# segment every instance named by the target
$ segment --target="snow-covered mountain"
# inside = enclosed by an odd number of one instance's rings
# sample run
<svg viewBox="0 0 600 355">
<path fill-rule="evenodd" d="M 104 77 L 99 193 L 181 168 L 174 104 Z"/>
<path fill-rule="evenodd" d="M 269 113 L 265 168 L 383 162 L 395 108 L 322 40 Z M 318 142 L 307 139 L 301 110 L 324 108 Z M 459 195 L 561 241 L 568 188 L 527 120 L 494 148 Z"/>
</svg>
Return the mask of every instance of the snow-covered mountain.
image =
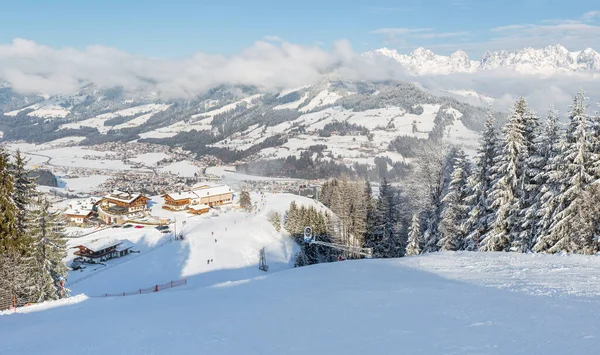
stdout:
<svg viewBox="0 0 600 355">
<path fill-rule="evenodd" d="M 364 56 L 375 58 L 380 57 L 387 57 L 396 61 L 408 71 L 417 75 L 439 75 L 455 73 L 468 73 L 496 69 L 510 69 L 520 73 L 550 75 L 555 73 L 584 72 L 600 72 L 600 54 L 590 48 L 576 52 L 570 52 L 560 44 L 539 49 L 529 48 L 513 51 L 505 51 L 487 52 L 478 60 L 471 60 L 465 51 L 457 51 L 448 56 L 438 55 L 427 49 L 419 48 L 407 55 L 401 54 L 396 50 L 383 48 L 363 53 Z"/>
<path fill-rule="evenodd" d="M 228 164 L 246 164 L 261 161 L 279 161 L 290 158 L 319 160 L 323 164 L 337 164 L 355 170 L 355 163 L 368 168 L 402 169 L 415 155 L 415 147 L 429 139 L 441 139 L 462 146 L 471 153 L 477 145 L 478 133 L 486 119 L 487 103 L 471 105 L 460 99 L 467 96 L 442 91 L 435 95 L 410 83 L 323 80 L 315 84 L 273 93 L 261 92 L 251 87 L 218 87 L 193 100 L 165 101 L 141 97 L 136 98 L 116 90 L 93 90 L 89 88 L 73 97 L 42 97 L 34 104 L 24 102 L 22 107 L 11 107 L 0 121 L 0 128 L 6 141 L 23 140 L 30 142 L 46 142 L 69 137 L 77 137 L 82 145 L 138 141 L 184 148 L 200 157 L 213 156 Z"/>
</svg>

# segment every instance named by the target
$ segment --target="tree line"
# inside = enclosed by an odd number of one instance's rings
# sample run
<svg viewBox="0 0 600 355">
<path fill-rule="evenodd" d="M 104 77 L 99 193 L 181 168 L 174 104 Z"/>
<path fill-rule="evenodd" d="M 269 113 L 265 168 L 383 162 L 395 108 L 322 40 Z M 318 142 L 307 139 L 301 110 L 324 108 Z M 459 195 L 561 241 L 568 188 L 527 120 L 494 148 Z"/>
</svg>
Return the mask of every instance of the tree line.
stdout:
<svg viewBox="0 0 600 355">
<path fill-rule="evenodd" d="M 66 244 L 63 234 L 58 212 L 52 210 L 51 202 L 36 192 L 36 184 L 26 168 L 26 161 L 19 151 L 13 156 L 0 147 L 0 288 L 8 290 L 9 294 L 27 302 L 39 302 L 56 299 L 68 296 L 68 290 L 63 287 L 68 270 L 63 260 L 66 255 Z"/>
<path fill-rule="evenodd" d="M 576 95 L 568 113 L 566 125 L 561 125 L 557 111 L 551 108 L 544 120 L 528 107 L 526 100 L 521 98 L 513 106 L 507 123 L 500 129 L 496 127 L 494 114 L 490 111 L 476 154 L 472 159 L 458 146 L 445 146 L 441 141 L 431 141 L 423 145 L 423 149 L 415 159 L 410 175 L 393 186 L 385 178 L 378 188 L 377 198 L 373 198 L 369 181 L 360 181 L 342 178 L 330 180 L 322 186 L 320 201 L 330 208 L 340 219 L 336 242 L 372 248 L 374 257 L 386 258 L 440 251 L 498 251 L 555 253 L 562 252 L 592 254 L 599 252 L 600 220 L 600 125 L 600 116 L 590 116 L 586 95 L 582 91 Z"/>
</svg>

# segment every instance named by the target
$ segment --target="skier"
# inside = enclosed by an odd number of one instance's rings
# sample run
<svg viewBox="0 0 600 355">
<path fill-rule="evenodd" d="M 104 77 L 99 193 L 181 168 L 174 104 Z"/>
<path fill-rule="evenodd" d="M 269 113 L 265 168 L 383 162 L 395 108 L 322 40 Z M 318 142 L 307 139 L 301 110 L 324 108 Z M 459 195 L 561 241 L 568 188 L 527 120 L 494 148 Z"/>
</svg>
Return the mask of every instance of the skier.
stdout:
<svg viewBox="0 0 600 355">
<path fill-rule="evenodd" d="M 341 255 L 339 256 L 338 257 L 338 261 L 342 261 L 343 259 Z"/>
</svg>

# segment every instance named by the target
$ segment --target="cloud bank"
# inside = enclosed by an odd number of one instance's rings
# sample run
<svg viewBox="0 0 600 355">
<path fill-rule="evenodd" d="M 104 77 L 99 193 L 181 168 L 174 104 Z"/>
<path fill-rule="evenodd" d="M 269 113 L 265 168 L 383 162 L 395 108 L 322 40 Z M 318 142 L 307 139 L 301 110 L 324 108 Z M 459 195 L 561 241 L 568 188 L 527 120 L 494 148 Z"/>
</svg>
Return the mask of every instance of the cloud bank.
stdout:
<svg viewBox="0 0 600 355">
<path fill-rule="evenodd" d="M 8 83 L 16 91 L 21 93 L 74 94 L 80 90 L 82 83 L 91 83 L 102 88 L 120 86 L 129 91 L 155 92 L 163 99 L 186 99 L 191 98 L 221 84 L 238 85 L 252 85 L 266 91 L 272 91 L 315 83 L 325 77 L 355 80 L 393 80 L 417 82 L 430 89 L 472 89 L 501 99 L 498 104 L 512 101 L 522 95 L 528 97 L 536 107 L 544 108 L 552 103 L 559 105 L 568 104 L 572 96 L 582 87 L 590 90 L 590 97 L 600 99 L 593 91 L 598 89 L 590 75 L 569 75 L 541 78 L 504 71 L 500 71 L 425 77 L 413 77 L 392 59 L 363 56 L 354 51 L 350 43 L 345 40 L 335 42 L 328 51 L 317 45 L 307 46 L 288 43 L 275 36 L 269 36 L 267 40 L 257 41 L 239 53 L 231 56 L 211 55 L 200 53 L 181 59 L 161 59 L 138 56 L 117 49 L 101 46 L 91 46 L 81 50 L 69 48 L 56 49 L 23 39 L 16 39 L 10 44 L 0 45 L 0 80 Z"/>
</svg>

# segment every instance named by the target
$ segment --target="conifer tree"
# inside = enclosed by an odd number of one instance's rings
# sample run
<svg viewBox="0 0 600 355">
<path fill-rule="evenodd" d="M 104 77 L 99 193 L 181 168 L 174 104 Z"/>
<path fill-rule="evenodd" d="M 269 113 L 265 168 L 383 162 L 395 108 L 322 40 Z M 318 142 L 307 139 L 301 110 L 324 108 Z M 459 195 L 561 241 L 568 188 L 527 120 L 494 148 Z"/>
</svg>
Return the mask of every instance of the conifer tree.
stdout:
<svg viewBox="0 0 600 355">
<path fill-rule="evenodd" d="M 494 213 L 490 206 L 491 202 L 489 196 L 494 180 L 493 168 L 498 152 L 498 136 L 494 126 L 495 120 L 491 109 L 488 114 L 488 119 L 486 122 L 486 128 L 480 139 L 478 151 L 475 160 L 475 169 L 474 173 L 468 180 L 469 185 L 468 190 L 470 192 L 467 202 L 471 206 L 465 228 L 469 233 L 465 240 L 465 249 L 472 251 L 478 249 L 482 236 L 486 234 L 490 231 L 490 225 L 494 217 Z"/>
<path fill-rule="evenodd" d="M 597 159 L 593 151 L 593 146 L 589 138 L 591 130 L 589 117 L 586 112 L 586 100 L 583 90 L 576 97 L 571 109 L 564 147 L 558 157 L 559 163 L 562 168 L 557 178 L 560 183 L 561 189 L 557 197 L 559 203 L 556 208 L 550 229 L 551 239 L 556 242 L 547 250 L 552 253 L 561 251 L 574 252 L 582 247 L 579 241 L 587 239 L 577 228 L 583 216 L 578 202 L 588 186 L 594 180 L 594 163 Z"/>
<path fill-rule="evenodd" d="M 490 195 L 491 202 L 491 208 L 496 211 L 489 231 L 483 237 L 480 248 L 483 251 L 508 251 L 512 243 L 515 225 L 519 223 L 519 213 L 521 209 L 521 199 L 523 195 L 524 171 L 525 161 L 527 157 L 527 148 L 524 137 L 525 131 L 524 123 L 527 112 L 526 102 L 522 97 L 514 105 L 510 119 L 505 128 L 505 135 L 502 147 L 493 170 L 496 176 Z"/>
<path fill-rule="evenodd" d="M 13 200 L 18 210 L 16 221 L 19 234 L 24 235 L 27 222 L 28 207 L 32 202 L 36 194 L 34 179 L 28 176 L 28 171 L 26 168 L 26 161 L 21 152 L 17 150 L 11 173 L 13 175 L 14 185 Z"/>
<path fill-rule="evenodd" d="M 411 256 L 420 254 L 421 249 L 420 248 L 421 235 L 420 230 L 420 223 L 419 218 L 417 213 L 413 214 L 411 225 L 409 229 L 408 240 L 408 244 L 406 248 L 405 255 L 407 256 Z"/>
<path fill-rule="evenodd" d="M 470 168 L 468 159 L 462 149 L 458 149 L 454 158 L 453 168 L 448 189 L 443 199 L 444 207 L 440 224 L 440 232 L 441 238 L 438 244 L 441 250 L 450 251 L 455 251 L 463 249 L 467 232 L 465 223 L 468 217 L 468 206 L 467 202 L 468 194 L 468 187 L 467 182 L 470 175 Z"/>
<path fill-rule="evenodd" d="M 31 217 L 29 221 L 27 230 L 32 236 L 31 252 L 33 265 L 28 265 L 31 275 L 32 284 L 35 285 L 30 296 L 31 300 L 38 302 L 66 297 L 69 291 L 59 286 L 61 281 L 67 276 L 67 268 L 63 261 L 66 256 L 66 242 L 63 236 L 63 231 L 60 225 L 60 216 L 58 212 L 51 210 L 52 206 L 46 198 L 39 197 L 30 210 Z"/>
<path fill-rule="evenodd" d="M 536 142 L 538 146 L 535 156 L 530 157 L 531 161 L 530 166 L 537 169 L 537 175 L 531 180 L 535 185 L 530 206 L 523 213 L 525 222 L 523 226 L 524 231 L 527 231 L 529 238 L 522 236 L 521 238 L 530 242 L 530 249 L 535 251 L 543 245 L 539 241 L 549 236 L 549 229 L 553 218 L 554 206 L 557 202 L 556 197 L 560 184 L 552 178 L 561 168 L 556 159 L 559 153 L 562 136 L 559 128 L 557 111 L 552 108 L 549 111 L 544 128 Z"/>
<path fill-rule="evenodd" d="M 536 200 L 540 186 L 539 176 L 543 168 L 540 157 L 542 147 L 540 145 L 541 134 L 540 129 L 539 118 L 533 111 L 528 111 L 523 114 L 523 134 L 525 150 L 519 193 L 517 200 L 515 222 L 513 225 L 511 233 L 511 250 L 521 252 L 527 252 L 531 250 L 535 238 L 536 228 L 535 230 L 536 219 L 530 214 L 535 208 Z"/>
<path fill-rule="evenodd" d="M 240 207 L 246 211 L 250 211 L 252 208 L 252 203 L 251 198 L 249 193 L 246 189 L 242 189 L 240 193 Z"/>
<path fill-rule="evenodd" d="M 3 253 L 7 253 L 16 251 L 19 252 L 23 250 L 24 246 L 19 239 L 19 232 L 18 219 L 19 211 L 14 199 L 14 178 L 10 171 L 10 158 L 8 153 L 2 148 L 0 148 L 0 247 Z"/>
</svg>

